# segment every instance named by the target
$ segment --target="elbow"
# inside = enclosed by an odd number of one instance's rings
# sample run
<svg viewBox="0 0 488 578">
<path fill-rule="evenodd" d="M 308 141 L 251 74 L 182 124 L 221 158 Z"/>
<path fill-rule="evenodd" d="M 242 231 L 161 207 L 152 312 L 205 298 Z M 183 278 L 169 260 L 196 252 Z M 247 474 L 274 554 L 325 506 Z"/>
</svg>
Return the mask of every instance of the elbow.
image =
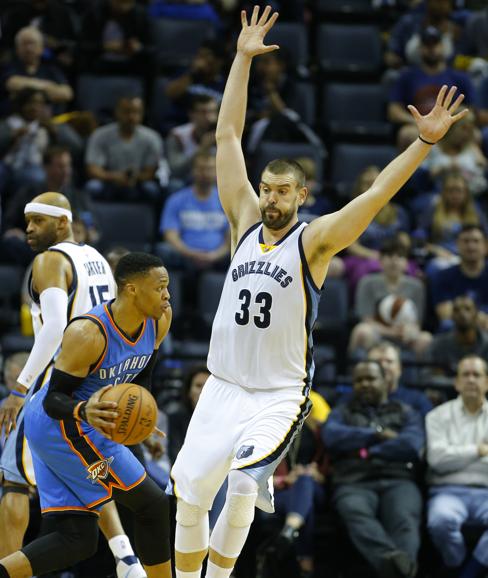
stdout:
<svg viewBox="0 0 488 578">
<path fill-rule="evenodd" d="M 239 140 L 235 131 L 232 127 L 221 127 L 217 124 L 216 135 L 216 140 L 217 146 L 223 143 L 227 143 L 230 141 L 234 140 L 238 141 Z"/>
</svg>

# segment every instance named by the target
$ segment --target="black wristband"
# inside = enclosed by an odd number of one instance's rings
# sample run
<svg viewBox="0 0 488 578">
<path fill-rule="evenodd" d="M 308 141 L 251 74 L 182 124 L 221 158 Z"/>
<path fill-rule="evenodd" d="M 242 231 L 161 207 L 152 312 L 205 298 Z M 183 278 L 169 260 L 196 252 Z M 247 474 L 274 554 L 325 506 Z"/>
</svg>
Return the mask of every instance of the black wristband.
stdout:
<svg viewBox="0 0 488 578">
<path fill-rule="evenodd" d="M 426 140 L 419 134 L 418 138 L 419 138 L 420 141 L 424 143 L 431 146 L 433 146 L 437 143 L 430 142 Z"/>
<path fill-rule="evenodd" d="M 85 402 L 82 402 L 79 408 L 78 414 L 81 420 L 86 422 L 87 421 L 86 410 L 87 401 L 83 401 Z"/>
</svg>

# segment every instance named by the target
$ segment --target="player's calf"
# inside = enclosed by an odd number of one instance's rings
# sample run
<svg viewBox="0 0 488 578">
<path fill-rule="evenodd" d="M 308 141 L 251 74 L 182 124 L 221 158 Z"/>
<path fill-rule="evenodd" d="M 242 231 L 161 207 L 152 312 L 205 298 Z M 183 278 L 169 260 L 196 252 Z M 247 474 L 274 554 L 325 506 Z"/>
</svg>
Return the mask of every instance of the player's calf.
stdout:
<svg viewBox="0 0 488 578">
<path fill-rule="evenodd" d="M 28 526 L 29 520 L 29 487 L 4 481 L 3 488 L 3 495 L 0 504 L 0 559 L 19 550 L 22 546 L 24 536 Z"/>
</svg>

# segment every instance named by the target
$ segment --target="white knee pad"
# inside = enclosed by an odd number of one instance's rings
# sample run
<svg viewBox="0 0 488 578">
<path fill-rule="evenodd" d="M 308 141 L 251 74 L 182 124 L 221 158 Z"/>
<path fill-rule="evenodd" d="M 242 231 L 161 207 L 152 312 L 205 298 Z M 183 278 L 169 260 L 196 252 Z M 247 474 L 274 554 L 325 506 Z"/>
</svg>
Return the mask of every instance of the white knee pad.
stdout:
<svg viewBox="0 0 488 578">
<path fill-rule="evenodd" d="M 234 493 L 227 496 L 227 506 L 226 510 L 228 522 L 230 526 L 238 528 L 243 528 L 251 525 L 255 514 L 255 505 L 257 497 L 257 493 L 245 494 L 240 494 Z"/>
<path fill-rule="evenodd" d="M 177 501 L 177 508 L 176 519 L 177 523 L 175 541 L 175 550 L 182 553 L 188 553 L 199 552 L 208 548 L 209 536 L 209 525 L 208 512 L 202 509 L 198 506 L 192 505 L 180 499 Z"/>
<path fill-rule="evenodd" d="M 201 518 L 207 513 L 206 511 L 201 509 L 199 506 L 190 504 L 180 499 L 177 502 L 176 520 L 181 526 L 189 527 L 196 526 Z"/>
</svg>

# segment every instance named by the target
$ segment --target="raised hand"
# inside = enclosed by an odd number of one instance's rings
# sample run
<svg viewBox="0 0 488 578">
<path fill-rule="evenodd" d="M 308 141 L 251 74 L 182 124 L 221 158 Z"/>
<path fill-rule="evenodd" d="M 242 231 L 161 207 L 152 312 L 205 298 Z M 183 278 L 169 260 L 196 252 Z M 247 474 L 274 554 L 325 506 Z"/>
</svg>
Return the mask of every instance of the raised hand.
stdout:
<svg viewBox="0 0 488 578">
<path fill-rule="evenodd" d="M 266 46 L 263 41 L 265 36 L 274 24 L 278 17 L 278 13 L 275 12 L 269 17 L 272 9 L 269 5 L 265 8 L 260 18 L 258 20 L 259 12 L 259 6 L 254 6 L 250 22 L 248 25 L 246 12 L 242 10 L 241 15 L 242 29 L 237 42 L 237 51 L 247 56 L 251 57 L 273 51 L 279 49 L 279 45 L 272 45 Z"/>
<path fill-rule="evenodd" d="M 408 108 L 415 120 L 422 139 L 431 143 L 437 143 L 447 132 L 453 123 L 458 121 L 468 114 L 469 110 L 465 109 L 456 114 L 454 114 L 464 99 L 464 95 L 460 94 L 454 102 L 452 102 L 457 89 L 454 85 L 448 91 L 448 85 L 443 85 L 438 94 L 436 103 L 432 110 L 426 115 L 422 116 L 413 105 L 409 105 Z"/>
</svg>

